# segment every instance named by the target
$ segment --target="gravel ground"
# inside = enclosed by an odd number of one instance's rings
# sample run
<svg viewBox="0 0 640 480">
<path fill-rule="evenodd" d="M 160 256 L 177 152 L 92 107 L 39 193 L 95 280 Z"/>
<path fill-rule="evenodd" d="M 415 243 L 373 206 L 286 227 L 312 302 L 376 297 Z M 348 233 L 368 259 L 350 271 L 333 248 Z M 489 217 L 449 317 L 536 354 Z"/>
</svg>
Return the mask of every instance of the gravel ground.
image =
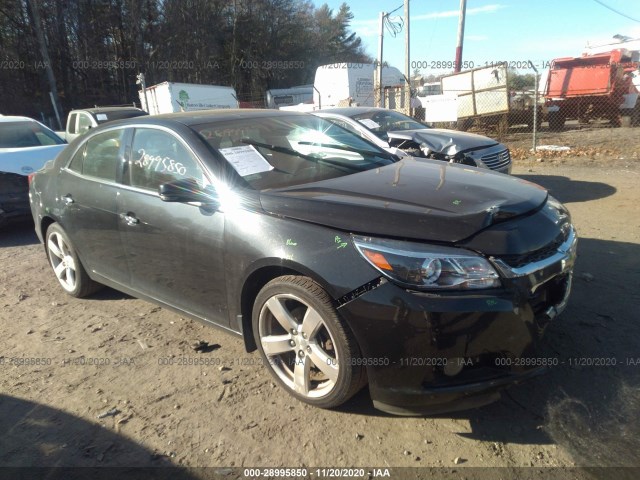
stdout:
<svg viewBox="0 0 640 480">
<path fill-rule="evenodd" d="M 529 140 L 515 134 L 505 142 L 517 153 L 514 175 L 543 185 L 569 207 L 581 238 L 573 294 L 567 310 L 547 331 L 546 354 L 560 363 L 545 376 L 509 390 L 500 402 L 475 410 L 436 417 L 400 418 L 373 410 L 366 389 L 340 410 L 324 411 L 297 402 L 275 385 L 256 353 L 246 354 L 241 341 L 145 302 L 108 289 L 82 301 L 66 295 L 57 284 L 29 223 L 0 230 L 0 413 L 0 466 L 141 466 L 236 467 L 449 467 L 432 471 L 465 475 L 476 467 L 543 467 L 638 466 L 640 395 L 640 326 L 637 313 L 640 306 L 640 165 L 635 131 L 627 129 L 569 132 L 541 139 L 541 143 L 573 145 L 574 155 L 533 155 L 526 151 Z M 569 478 L 606 478 L 607 474 L 573 468 Z M 198 354 L 191 346 L 202 339 L 212 345 L 208 352 Z M 552 469 L 517 470 L 520 479 L 524 474 Z M 500 470 L 502 478 L 512 478 L 510 471 Z M 581 154 L 587 143 L 593 151 Z"/>
</svg>

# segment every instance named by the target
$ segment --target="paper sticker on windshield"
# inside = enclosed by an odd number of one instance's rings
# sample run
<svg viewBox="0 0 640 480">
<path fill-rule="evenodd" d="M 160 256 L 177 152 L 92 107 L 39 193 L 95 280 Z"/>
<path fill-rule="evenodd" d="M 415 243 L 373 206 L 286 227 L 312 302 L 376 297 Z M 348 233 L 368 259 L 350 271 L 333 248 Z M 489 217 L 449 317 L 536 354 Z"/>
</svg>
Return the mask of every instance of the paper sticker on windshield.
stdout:
<svg viewBox="0 0 640 480">
<path fill-rule="evenodd" d="M 96 117 L 98 121 L 104 121 L 108 120 L 108 118 L 106 114 L 102 113 L 98 114 L 97 113 Z"/>
<path fill-rule="evenodd" d="M 224 157 L 228 160 L 241 177 L 247 176 L 258 173 L 269 171 L 274 169 L 254 147 L 250 145 L 246 146 L 239 146 L 219 149 Z"/>
<path fill-rule="evenodd" d="M 370 119 L 359 119 L 358 121 L 365 126 L 372 129 L 380 128 L 380 124 Z"/>
</svg>

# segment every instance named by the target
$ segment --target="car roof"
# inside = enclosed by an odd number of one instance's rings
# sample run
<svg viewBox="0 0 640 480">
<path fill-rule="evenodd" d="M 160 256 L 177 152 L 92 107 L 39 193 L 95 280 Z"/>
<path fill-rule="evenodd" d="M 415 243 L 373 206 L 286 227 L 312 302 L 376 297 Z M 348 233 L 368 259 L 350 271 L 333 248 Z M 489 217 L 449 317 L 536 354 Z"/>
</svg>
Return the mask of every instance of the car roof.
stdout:
<svg viewBox="0 0 640 480">
<path fill-rule="evenodd" d="M 0 122 L 9 122 L 24 121 L 35 122 L 37 121 L 33 119 L 28 117 L 20 116 L 8 116 L 0 115 Z"/>
<path fill-rule="evenodd" d="M 320 109 L 313 113 L 330 113 L 343 115 L 349 117 L 359 114 L 377 111 L 393 111 L 388 109 L 377 107 L 341 107 L 337 108 Z"/>
<path fill-rule="evenodd" d="M 136 107 L 131 106 L 129 107 L 99 107 L 80 109 L 74 109 L 73 112 L 84 111 L 82 112 L 87 112 L 92 114 L 105 113 L 117 111 L 144 111 Z"/>
<path fill-rule="evenodd" d="M 178 123 L 189 126 L 232 120 L 237 120 L 257 118 L 284 117 L 294 115 L 309 115 L 301 112 L 295 112 L 281 111 L 269 109 L 218 109 L 216 110 L 205 110 L 162 114 L 138 117 L 115 121 L 108 124 L 113 126 L 117 125 L 122 126 L 128 124 L 173 124 Z"/>
</svg>

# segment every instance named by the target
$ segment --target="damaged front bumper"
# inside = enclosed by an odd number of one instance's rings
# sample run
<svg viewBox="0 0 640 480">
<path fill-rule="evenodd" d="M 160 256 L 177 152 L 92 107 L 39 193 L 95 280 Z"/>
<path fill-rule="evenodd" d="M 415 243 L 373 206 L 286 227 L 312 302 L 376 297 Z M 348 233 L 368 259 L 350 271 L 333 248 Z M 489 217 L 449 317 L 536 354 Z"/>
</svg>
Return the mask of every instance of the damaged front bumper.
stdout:
<svg viewBox="0 0 640 480">
<path fill-rule="evenodd" d="M 549 322 L 565 308 L 571 287 L 572 268 L 575 261 L 577 238 L 572 228 L 568 237 L 551 256 L 520 267 L 512 267 L 498 259 L 491 259 L 498 268 L 503 279 L 503 288 L 489 291 L 430 293 L 407 290 L 389 282 L 381 282 L 378 287 L 360 295 L 338 308 L 351 327 L 362 349 L 361 364 L 367 368 L 371 396 L 375 407 L 386 412 L 404 415 L 441 413 L 481 406 L 498 399 L 500 390 L 538 375 L 558 362 L 557 358 L 539 358 L 537 354 L 539 343 Z"/>
</svg>

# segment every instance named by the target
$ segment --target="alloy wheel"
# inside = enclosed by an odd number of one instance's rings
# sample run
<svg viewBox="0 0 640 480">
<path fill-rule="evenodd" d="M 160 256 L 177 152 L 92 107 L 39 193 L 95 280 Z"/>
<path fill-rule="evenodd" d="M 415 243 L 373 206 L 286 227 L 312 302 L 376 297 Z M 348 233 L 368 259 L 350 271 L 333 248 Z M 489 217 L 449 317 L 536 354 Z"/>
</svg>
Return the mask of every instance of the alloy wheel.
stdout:
<svg viewBox="0 0 640 480">
<path fill-rule="evenodd" d="M 270 367 L 287 387 L 303 397 L 312 398 L 324 397 L 334 389 L 340 372 L 338 355 L 335 342 L 320 313 L 303 300 L 293 294 L 278 294 L 270 297 L 263 305 L 259 315 L 258 329 L 262 348 Z"/>
<path fill-rule="evenodd" d="M 61 285 L 66 291 L 71 292 L 75 290 L 77 281 L 75 261 L 70 248 L 64 239 L 57 231 L 48 236 L 47 247 L 51 264 L 55 274 Z"/>
</svg>

